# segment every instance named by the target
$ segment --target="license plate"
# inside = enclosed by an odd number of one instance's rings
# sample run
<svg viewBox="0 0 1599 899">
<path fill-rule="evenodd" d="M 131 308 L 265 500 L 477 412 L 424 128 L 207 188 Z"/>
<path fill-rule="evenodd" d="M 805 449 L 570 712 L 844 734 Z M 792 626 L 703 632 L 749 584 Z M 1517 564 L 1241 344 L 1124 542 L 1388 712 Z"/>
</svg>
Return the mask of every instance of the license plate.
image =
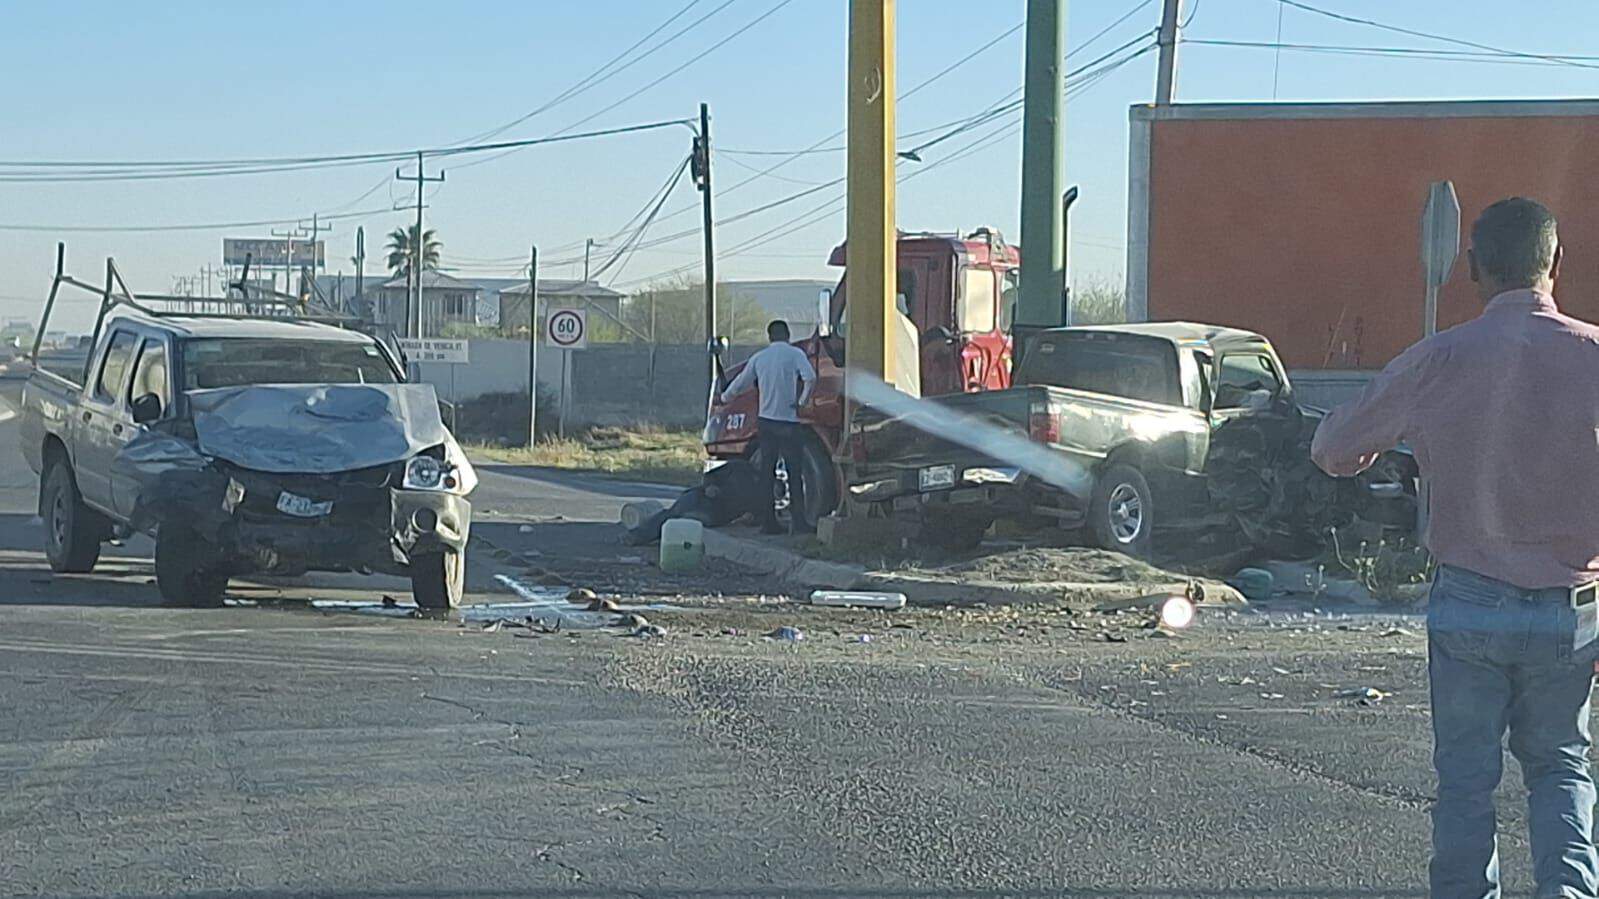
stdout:
<svg viewBox="0 0 1599 899">
<path fill-rule="evenodd" d="M 955 479 L 954 465 L 943 465 L 924 468 L 918 472 L 919 489 L 923 491 L 954 486 Z"/>
<path fill-rule="evenodd" d="M 333 506 L 333 501 L 317 501 L 284 491 L 280 493 L 275 507 L 282 513 L 296 517 L 307 518 L 321 517 L 329 514 Z"/>
</svg>

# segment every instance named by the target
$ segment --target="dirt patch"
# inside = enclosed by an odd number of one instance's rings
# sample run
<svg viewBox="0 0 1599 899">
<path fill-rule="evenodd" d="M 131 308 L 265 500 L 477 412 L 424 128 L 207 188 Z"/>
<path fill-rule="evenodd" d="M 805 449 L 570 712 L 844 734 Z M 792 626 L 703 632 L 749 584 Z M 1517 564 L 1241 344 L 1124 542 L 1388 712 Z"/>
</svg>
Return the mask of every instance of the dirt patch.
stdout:
<svg viewBox="0 0 1599 899">
<path fill-rule="evenodd" d="M 1243 597 L 1233 588 L 1221 582 L 1166 569 L 1111 551 L 1079 547 L 1035 547 L 1010 550 L 934 568 L 911 567 L 871 572 L 868 577 L 876 586 L 901 590 L 914 601 L 926 603 L 1062 603 L 1073 606 L 1090 606 L 1103 602 L 1156 593 L 1181 591 L 1191 580 L 1200 580 L 1207 602 L 1243 606 Z"/>
</svg>

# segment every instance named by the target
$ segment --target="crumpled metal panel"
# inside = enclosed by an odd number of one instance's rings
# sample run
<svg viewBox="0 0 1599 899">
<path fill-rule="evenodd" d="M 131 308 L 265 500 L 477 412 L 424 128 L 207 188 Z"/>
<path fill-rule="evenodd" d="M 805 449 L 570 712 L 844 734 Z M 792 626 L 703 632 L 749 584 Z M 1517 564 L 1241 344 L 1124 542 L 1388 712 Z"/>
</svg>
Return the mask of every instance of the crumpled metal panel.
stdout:
<svg viewBox="0 0 1599 899">
<path fill-rule="evenodd" d="M 278 473 L 331 473 L 371 467 L 405 459 L 448 440 L 431 384 L 395 384 L 391 385 L 263 385 L 190 391 L 188 398 L 200 452 L 253 470 Z"/>
</svg>

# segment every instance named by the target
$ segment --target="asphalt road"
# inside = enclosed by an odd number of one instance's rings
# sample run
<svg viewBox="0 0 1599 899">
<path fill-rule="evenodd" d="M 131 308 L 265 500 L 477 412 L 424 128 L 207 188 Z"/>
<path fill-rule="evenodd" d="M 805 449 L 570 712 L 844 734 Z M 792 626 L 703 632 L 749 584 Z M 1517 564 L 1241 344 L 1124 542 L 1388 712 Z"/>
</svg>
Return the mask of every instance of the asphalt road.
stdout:
<svg viewBox="0 0 1599 899">
<path fill-rule="evenodd" d="M 0 422 L 0 894 L 68 896 L 1002 897 L 1423 897 L 1430 776 L 1421 637 L 1384 621 L 1209 617 L 1182 639 L 1153 639 L 1133 627 L 1126 642 L 1097 642 L 1107 626 L 1055 611 L 840 613 L 775 602 L 760 577 L 727 568 L 674 580 L 633 558 L 608 524 L 623 501 L 653 489 L 532 470 L 487 471 L 475 504 L 472 600 L 504 601 L 507 581 L 589 584 L 631 603 L 672 597 L 672 609 L 645 612 L 669 631 L 656 641 L 567 627 L 558 633 L 313 610 L 307 598 L 371 601 L 392 585 L 349 578 L 235 586 L 233 596 L 256 604 L 209 611 L 160 607 L 151 583 L 148 541 L 132 540 L 91 576 L 52 577 L 40 554 L 33 479 L 16 452 L 14 423 Z M 1525 840 L 1510 832 L 1503 841 L 1511 884 L 1526 889 Z M 1370 707 L 1337 694 L 1364 684 L 1393 693 Z M 809 639 L 789 644 L 757 636 L 776 624 L 797 625 Z M 1507 826 L 1519 826 L 1519 807 L 1505 803 Z"/>
</svg>

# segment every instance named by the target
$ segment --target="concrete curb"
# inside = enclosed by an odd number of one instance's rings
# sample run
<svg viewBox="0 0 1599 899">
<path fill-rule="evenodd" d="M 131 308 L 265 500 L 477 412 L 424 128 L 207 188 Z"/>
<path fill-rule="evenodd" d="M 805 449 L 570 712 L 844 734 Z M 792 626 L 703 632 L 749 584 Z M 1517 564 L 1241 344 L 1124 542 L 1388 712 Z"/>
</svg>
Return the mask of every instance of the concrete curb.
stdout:
<svg viewBox="0 0 1599 899">
<path fill-rule="evenodd" d="M 734 536 L 708 528 L 704 532 L 704 547 L 707 556 L 724 560 L 772 575 L 788 587 L 850 589 L 860 584 L 866 577 L 865 569 L 855 566 L 812 559 L 780 547 L 770 546 L 754 540 Z"/>
</svg>

